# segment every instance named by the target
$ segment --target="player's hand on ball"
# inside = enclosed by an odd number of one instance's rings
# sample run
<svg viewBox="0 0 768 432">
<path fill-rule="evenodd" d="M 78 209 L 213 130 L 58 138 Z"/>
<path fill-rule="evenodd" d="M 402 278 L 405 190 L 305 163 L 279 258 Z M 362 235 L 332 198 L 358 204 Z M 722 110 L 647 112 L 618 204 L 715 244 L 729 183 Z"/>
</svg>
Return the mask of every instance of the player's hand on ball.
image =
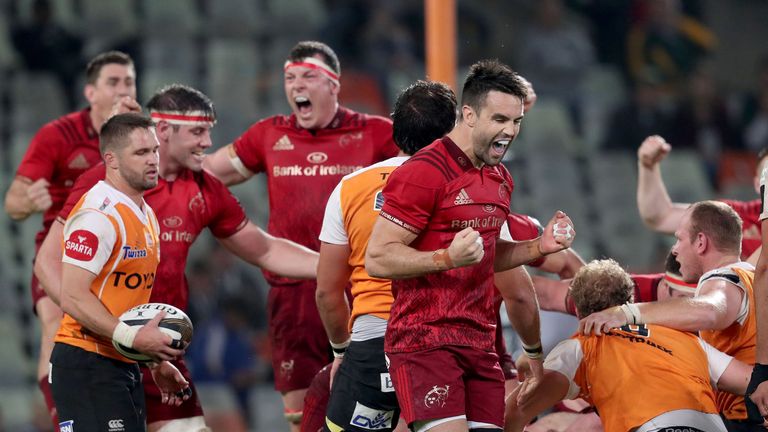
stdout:
<svg viewBox="0 0 768 432">
<path fill-rule="evenodd" d="M 162 403 L 174 406 L 178 406 L 191 397 L 191 389 L 188 382 L 174 365 L 167 361 L 164 361 L 150 368 L 153 379 L 160 390 Z"/>
<path fill-rule="evenodd" d="M 575 237 L 576 233 L 571 220 L 564 212 L 558 210 L 546 226 L 542 235 L 540 238 L 539 249 L 542 254 L 547 255 L 570 247 Z"/>
<path fill-rule="evenodd" d="M 667 156 L 671 150 L 671 145 L 666 142 L 663 137 L 657 135 L 653 135 L 646 138 L 642 143 L 638 150 L 638 159 L 643 166 L 647 168 L 652 168 Z"/>
<path fill-rule="evenodd" d="M 133 343 L 133 348 L 154 358 L 161 360 L 172 360 L 181 357 L 184 353 L 184 347 L 180 346 L 174 347 L 172 345 L 174 341 L 171 336 L 161 331 L 158 325 L 167 313 L 163 311 L 158 313 L 138 331 Z"/>
<path fill-rule="evenodd" d="M 451 244 L 447 250 L 454 267 L 463 267 L 479 263 L 484 258 L 484 249 L 483 240 L 479 232 L 469 226 L 456 234 Z"/>
</svg>

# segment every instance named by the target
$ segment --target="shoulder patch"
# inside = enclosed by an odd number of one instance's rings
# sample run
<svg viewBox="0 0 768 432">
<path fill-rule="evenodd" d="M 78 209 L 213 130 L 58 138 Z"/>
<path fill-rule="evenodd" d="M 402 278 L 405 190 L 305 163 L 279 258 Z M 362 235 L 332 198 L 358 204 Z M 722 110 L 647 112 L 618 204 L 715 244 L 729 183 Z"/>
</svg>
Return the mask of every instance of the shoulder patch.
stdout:
<svg viewBox="0 0 768 432">
<path fill-rule="evenodd" d="M 85 230 L 74 230 L 65 242 L 64 249 L 64 253 L 71 258 L 82 261 L 91 261 L 94 257 L 99 245 L 98 237 L 92 232 Z"/>
</svg>

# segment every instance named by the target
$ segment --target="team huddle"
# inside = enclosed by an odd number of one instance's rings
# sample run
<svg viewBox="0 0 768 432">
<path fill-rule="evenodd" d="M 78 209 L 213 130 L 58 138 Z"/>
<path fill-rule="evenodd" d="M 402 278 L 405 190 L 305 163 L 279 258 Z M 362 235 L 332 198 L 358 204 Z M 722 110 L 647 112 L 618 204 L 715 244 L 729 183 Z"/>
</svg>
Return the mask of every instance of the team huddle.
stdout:
<svg viewBox="0 0 768 432">
<path fill-rule="evenodd" d="M 501 62 L 487 59 L 473 64 L 464 82 L 460 102 L 449 86 L 420 80 L 400 92 L 390 119 L 359 113 L 338 104 L 342 73 L 336 53 L 322 42 L 304 41 L 292 48 L 284 65 L 284 88 L 292 113 L 259 120 L 230 144 L 206 156 L 216 118 L 213 102 L 199 90 L 177 83 L 161 88 L 142 107 L 136 100 L 136 76 L 132 58 L 116 50 L 100 54 L 87 67 L 84 91 L 89 107 L 47 123 L 33 138 L 5 198 L 5 210 L 17 221 L 43 211 L 44 226 L 36 238 L 36 255 L 31 285 L 35 310 L 43 328 L 37 377 L 54 425 L 60 431 L 210 431 L 180 346 L 158 328 L 162 312 L 143 326 L 128 326 L 117 317 L 143 302 L 164 303 L 186 311 L 190 290 L 184 273 L 191 245 L 206 226 L 226 249 L 262 270 L 270 287 L 267 309 L 274 378 L 291 431 L 517 431 L 536 428 L 536 419 L 563 399 L 577 399 L 592 412 L 575 415 L 570 430 L 639 431 L 743 431 L 763 429 L 768 410 L 768 324 L 757 317 L 768 309 L 768 260 L 753 237 L 748 251 L 741 233 L 768 218 L 760 202 L 706 201 L 685 205 L 670 202 L 658 166 L 671 148 L 660 136 L 648 137 L 639 150 L 638 205 L 648 224 L 677 237 L 662 274 L 630 275 L 612 259 L 585 262 L 570 248 L 578 230 L 564 211 L 557 211 L 546 224 L 510 211 L 514 188 L 513 176 L 501 162 L 536 99 L 532 84 Z M 262 171 L 267 177 L 270 215 L 266 231 L 253 224 L 227 186 L 242 183 Z M 578 333 L 543 356 L 538 307 L 572 313 L 581 319 Z M 500 323 L 502 304 L 524 348 L 516 363 L 506 349 Z M 145 354 L 154 361 L 137 363 L 116 350 L 113 343 Z M 525 266 L 532 266 L 559 278 L 530 277 Z"/>
</svg>

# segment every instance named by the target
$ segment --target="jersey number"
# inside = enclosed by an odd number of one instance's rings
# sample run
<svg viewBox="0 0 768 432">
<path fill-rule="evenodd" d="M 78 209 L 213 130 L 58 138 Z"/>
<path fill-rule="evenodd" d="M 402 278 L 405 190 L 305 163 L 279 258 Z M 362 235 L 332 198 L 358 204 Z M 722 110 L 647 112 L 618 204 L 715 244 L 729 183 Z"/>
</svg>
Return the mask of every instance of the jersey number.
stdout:
<svg viewBox="0 0 768 432">
<path fill-rule="evenodd" d="M 650 331 L 645 324 L 635 325 L 630 325 L 628 324 L 620 327 L 621 330 L 627 332 L 632 333 L 639 336 L 646 337 L 646 338 L 650 336 Z"/>
</svg>

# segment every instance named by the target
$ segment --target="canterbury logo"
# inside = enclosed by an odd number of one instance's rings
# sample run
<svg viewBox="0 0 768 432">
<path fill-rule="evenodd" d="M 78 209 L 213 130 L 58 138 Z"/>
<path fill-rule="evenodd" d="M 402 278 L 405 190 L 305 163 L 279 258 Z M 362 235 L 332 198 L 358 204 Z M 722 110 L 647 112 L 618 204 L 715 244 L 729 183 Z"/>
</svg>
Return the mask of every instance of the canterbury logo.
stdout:
<svg viewBox="0 0 768 432">
<path fill-rule="evenodd" d="M 123 420 L 121 419 L 114 419 L 108 421 L 108 425 L 109 429 L 110 432 L 124 431 L 125 430 Z"/>
<path fill-rule="evenodd" d="M 468 195 L 465 190 L 465 189 L 462 188 L 458 195 L 456 197 L 454 201 L 455 206 L 456 205 L 462 205 L 469 204 L 473 203 L 473 201 Z"/>
<path fill-rule="evenodd" d="M 282 150 L 293 150 L 294 148 L 293 144 L 292 143 L 287 136 L 288 135 L 283 135 L 273 146 L 273 150 L 277 151 Z"/>
</svg>

